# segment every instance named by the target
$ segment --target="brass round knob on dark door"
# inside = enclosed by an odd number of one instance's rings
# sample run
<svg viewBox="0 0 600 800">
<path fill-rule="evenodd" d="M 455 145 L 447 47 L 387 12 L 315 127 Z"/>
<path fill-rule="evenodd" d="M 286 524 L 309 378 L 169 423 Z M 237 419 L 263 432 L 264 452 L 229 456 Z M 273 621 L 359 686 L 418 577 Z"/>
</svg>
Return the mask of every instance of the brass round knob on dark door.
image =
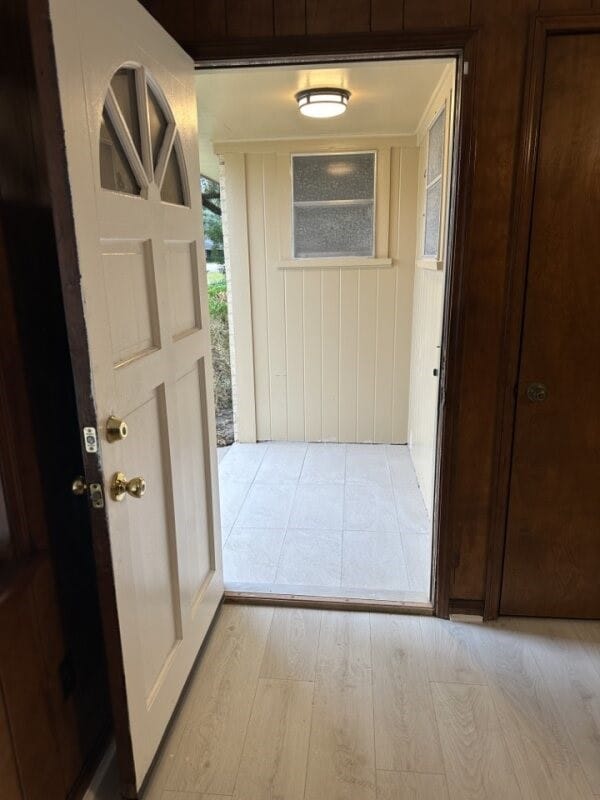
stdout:
<svg viewBox="0 0 600 800">
<path fill-rule="evenodd" d="M 546 400 L 548 395 L 548 391 L 546 385 L 539 382 L 535 382 L 528 385 L 526 391 L 527 397 L 530 402 L 542 402 Z"/>
</svg>

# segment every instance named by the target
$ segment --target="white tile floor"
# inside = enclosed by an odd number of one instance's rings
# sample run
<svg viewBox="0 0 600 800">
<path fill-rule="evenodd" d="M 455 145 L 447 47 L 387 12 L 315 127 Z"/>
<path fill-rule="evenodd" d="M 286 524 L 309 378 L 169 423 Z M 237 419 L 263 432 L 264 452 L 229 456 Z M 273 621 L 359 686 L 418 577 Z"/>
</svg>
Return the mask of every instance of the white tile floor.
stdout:
<svg viewBox="0 0 600 800">
<path fill-rule="evenodd" d="M 431 551 L 431 527 L 407 447 L 393 445 L 274 443 L 236 444 L 219 452 L 219 467 L 225 584 L 228 589 L 280 593 L 423 602 L 429 599 Z"/>
</svg>

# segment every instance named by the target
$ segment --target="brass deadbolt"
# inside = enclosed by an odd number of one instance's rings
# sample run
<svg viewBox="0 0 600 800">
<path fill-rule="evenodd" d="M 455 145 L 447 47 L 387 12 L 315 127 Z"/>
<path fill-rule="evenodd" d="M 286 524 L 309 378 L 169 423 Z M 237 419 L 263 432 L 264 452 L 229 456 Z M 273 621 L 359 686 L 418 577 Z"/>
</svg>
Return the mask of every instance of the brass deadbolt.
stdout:
<svg viewBox="0 0 600 800">
<path fill-rule="evenodd" d="M 106 432 L 107 440 L 111 443 L 125 439 L 128 434 L 128 429 L 127 422 L 112 415 L 108 419 L 106 425 Z"/>
<path fill-rule="evenodd" d="M 126 494 L 138 499 L 142 498 L 146 490 L 146 483 L 143 477 L 135 477 L 129 480 L 126 477 L 123 472 L 118 472 L 113 475 L 111 483 L 111 495 L 112 499 L 119 502 L 123 500 Z"/>
</svg>

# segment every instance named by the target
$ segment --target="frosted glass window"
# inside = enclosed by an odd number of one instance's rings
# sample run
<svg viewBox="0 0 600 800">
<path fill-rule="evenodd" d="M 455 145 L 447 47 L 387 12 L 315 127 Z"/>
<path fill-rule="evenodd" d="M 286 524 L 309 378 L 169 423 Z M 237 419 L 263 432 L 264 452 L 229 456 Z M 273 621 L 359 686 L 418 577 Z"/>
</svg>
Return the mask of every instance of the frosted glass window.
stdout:
<svg viewBox="0 0 600 800">
<path fill-rule="evenodd" d="M 294 209 L 295 248 L 295 258 L 359 256 L 371 257 L 373 253 L 373 204 L 364 206 L 360 205 L 322 207 L 314 206 L 299 206 Z"/>
<path fill-rule="evenodd" d="M 427 143 L 427 168 L 425 176 L 426 186 L 425 195 L 423 255 L 428 258 L 439 258 L 442 214 L 442 181 L 444 161 L 446 111 L 444 107 L 429 129 Z"/>
<path fill-rule="evenodd" d="M 442 175 L 444 155 L 445 129 L 445 108 L 438 116 L 429 130 L 428 143 L 428 152 L 427 179 L 429 183 Z"/>
<path fill-rule="evenodd" d="M 340 154 L 297 155 L 292 157 L 293 182 L 293 250 L 295 258 L 337 257 L 358 256 L 372 257 L 374 252 L 375 153 L 348 153 Z"/>
<path fill-rule="evenodd" d="M 427 189 L 425 218 L 424 249 L 424 255 L 428 257 L 433 257 L 437 258 L 439 250 L 441 208 L 441 191 L 442 185 L 441 181 L 438 181 Z"/>
</svg>

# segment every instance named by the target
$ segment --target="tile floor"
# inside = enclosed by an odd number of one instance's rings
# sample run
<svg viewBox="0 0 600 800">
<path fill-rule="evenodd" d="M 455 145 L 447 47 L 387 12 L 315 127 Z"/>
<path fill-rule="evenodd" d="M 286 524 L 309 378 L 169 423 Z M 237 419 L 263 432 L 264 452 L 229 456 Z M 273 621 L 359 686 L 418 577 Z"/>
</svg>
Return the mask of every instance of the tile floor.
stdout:
<svg viewBox="0 0 600 800">
<path fill-rule="evenodd" d="M 219 452 L 219 467 L 225 584 L 228 589 L 279 593 L 425 602 L 429 599 L 431 548 L 431 527 L 407 447 L 394 445 L 346 444 L 312 444 L 290 442 L 236 444 Z"/>
</svg>

